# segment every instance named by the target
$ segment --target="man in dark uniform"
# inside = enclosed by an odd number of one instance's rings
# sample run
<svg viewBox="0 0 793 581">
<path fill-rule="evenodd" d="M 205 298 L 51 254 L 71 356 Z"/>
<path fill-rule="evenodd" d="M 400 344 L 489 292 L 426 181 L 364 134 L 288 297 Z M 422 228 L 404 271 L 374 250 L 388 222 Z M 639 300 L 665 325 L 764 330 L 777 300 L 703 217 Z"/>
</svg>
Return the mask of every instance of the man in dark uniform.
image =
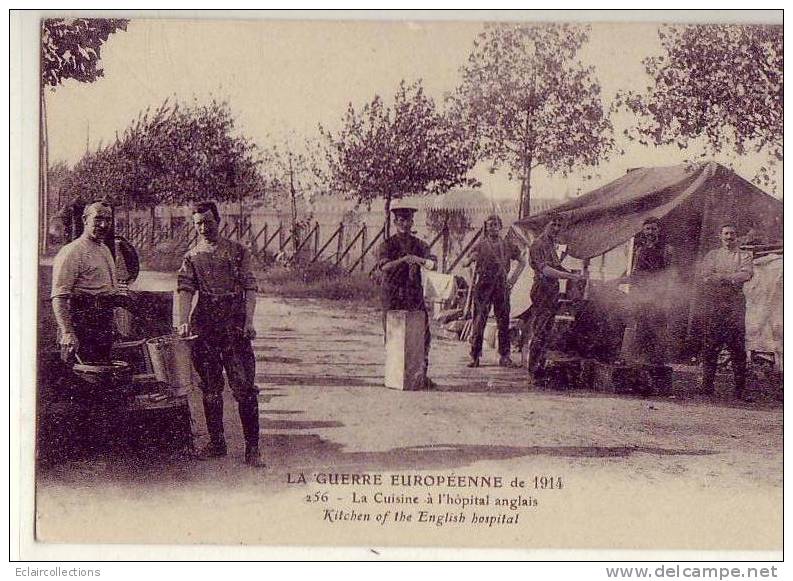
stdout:
<svg viewBox="0 0 793 581">
<path fill-rule="evenodd" d="M 210 444 L 198 453 L 200 460 L 225 456 L 227 452 L 223 424 L 223 406 L 224 370 L 237 404 L 245 439 L 245 463 L 259 466 L 259 424 L 258 393 L 255 383 L 255 358 L 250 341 L 257 336 L 253 324 L 257 285 L 251 269 L 251 256 L 241 244 L 219 237 L 220 216 L 214 202 L 202 202 L 193 207 L 193 222 L 199 236 L 195 247 L 186 254 L 178 274 L 177 296 L 179 323 L 178 331 L 183 337 L 194 333 L 198 336 L 193 346 L 193 362 L 202 382 L 203 403 L 210 440 Z M 191 314 L 193 295 L 198 292 L 197 304 Z"/>
<path fill-rule="evenodd" d="M 666 361 L 666 333 L 667 323 L 665 287 L 669 284 L 673 265 L 672 248 L 663 242 L 659 218 L 649 217 L 644 221 L 641 232 L 636 238 L 631 275 L 626 281 L 633 285 L 632 294 L 636 295 L 636 323 L 635 342 L 637 354 L 643 363 L 651 365 L 664 365 Z"/>
<path fill-rule="evenodd" d="M 53 275 L 51 295 L 54 313 L 59 329 L 59 341 L 61 348 L 61 356 L 64 361 L 71 361 L 75 355 L 83 362 L 106 362 L 110 359 L 113 340 L 114 318 L 114 306 L 129 306 L 128 299 L 121 294 L 116 277 L 115 261 L 104 240 L 112 225 L 112 208 L 103 202 L 96 202 L 86 206 L 82 216 L 84 227 L 82 234 L 78 238 L 61 248 L 53 261 Z"/>
<path fill-rule="evenodd" d="M 420 311 L 424 313 L 425 321 L 425 373 L 428 368 L 431 338 L 429 324 L 429 316 L 426 309 L 421 272 L 422 267 L 433 271 L 436 266 L 436 258 L 432 256 L 428 245 L 412 234 L 413 218 L 416 209 L 405 206 L 399 206 L 391 210 L 394 217 L 394 223 L 397 233 L 383 242 L 377 252 L 377 267 L 383 273 L 382 292 L 383 321 L 385 330 L 387 312 L 391 310 Z M 427 378 L 427 386 L 431 387 L 431 381 Z"/>
<path fill-rule="evenodd" d="M 483 239 L 473 248 L 469 257 L 462 266 L 467 267 L 476 264 L 473 280 L 473 289 L 474 313 L 469 367 L 479 367 L 485 326 L 492 306 L 498 327 L 499 367 L 513 367 L 510 355 L 509 319 L 510 311 L 510 291 L 525 267 L 525 262 L 519 249 L 512 243 L 500 237 L 502 226 L 501 218 L 494 214 L 485 219 Z M 509 277 L 512 261 L 517 261 L 518 266 Z"/>
<path fill-rule="evenodd" d="M 740 250 L 736 226 L 730 223 L 722 226 L 720 232 L 721 247 L 707 253 L 700 266 L 704 342 L 702 350 L 703 372 L 702 389 L 704 393 L 713 394 L 718 355 L 722 347 L 726 345 L 730 353 L 735 385 L 735 393 L 739 398 L 751 400 L 752 396 L 745 392 L 746 358 L 745 332 L 746 301 L 742 286 L 753 277 L 752 253 Z"/>
<path fill-rule="evenodd" d="M 586 279 L 584 275 L 569 272 L 561 265 L 561 261 L 556 251 L 556 243 L 562 228 L 561 217 L 553 216 L 542 232 L 532 244 L 530 248 L 530 265 L 534 272 L 533 286 L 530 293 L 532 318 L 530 324 L 530 336 L 528 363 L 529 370 L 533 377 L 538 377 L 544 370 L 549 335 L 557 309 L 560 292 L 559 279 L 576 280 Z"/>
</svg>

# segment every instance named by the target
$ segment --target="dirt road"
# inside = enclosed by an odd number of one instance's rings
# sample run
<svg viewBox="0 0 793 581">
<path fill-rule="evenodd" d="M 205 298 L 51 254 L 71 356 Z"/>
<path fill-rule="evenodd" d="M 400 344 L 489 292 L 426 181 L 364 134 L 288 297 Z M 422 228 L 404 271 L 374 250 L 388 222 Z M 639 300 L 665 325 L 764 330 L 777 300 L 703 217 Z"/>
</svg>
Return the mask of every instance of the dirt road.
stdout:
<svg viewBox="0 0 793 581">
<path fill-rule="evenodd" d="M 241 464 L 242 438 L 232 399 L 226 394 L 226 428 L 232 455 L 215 461 L 199 462 L 165 454 L 111 455 L 62 463 L 40 471 L 37 492 L 39 533 L 42 539 L 88 542 L 223 543 L 495 546 L 533 548 L 707 549 L 782 550 L 782 408 L 695 396 L 679 385 L 674 399 L 609 396 L 587 391 L 538 391 L 528 387 L 521 371 L 497 368 L 497 353 L 486 351 L 481 369 L 465 369 L 466 344 L 436 337 L 431 354 L 431 374 L 439 389 L 429 392 L 400 392 L 382 388 L 383 347 L 379 313 L 320 301 L 261 298 L 257 309 L 255 349 L 262 418 L 262 444 L 268 468 L 254 469 Z M 321 485 L 326 473 L 384 474 L 499 475 L 506 482 L 517 478 L 530 483 L 520 496 L 534 499 L 537 507 L 517 510 L 523 520 L 513 526 L 486 527 L 475 533 L 470 526 L 377 527 L 374 523 L 334 523 L 305 496 L 329 491 L 334 508 L 350 509 L 350 488 Z M 203 431 L 201 413 L 196 413 L 196 432 Z M 294 484 L 303 474 L 308 484 Z"/>
</svg>

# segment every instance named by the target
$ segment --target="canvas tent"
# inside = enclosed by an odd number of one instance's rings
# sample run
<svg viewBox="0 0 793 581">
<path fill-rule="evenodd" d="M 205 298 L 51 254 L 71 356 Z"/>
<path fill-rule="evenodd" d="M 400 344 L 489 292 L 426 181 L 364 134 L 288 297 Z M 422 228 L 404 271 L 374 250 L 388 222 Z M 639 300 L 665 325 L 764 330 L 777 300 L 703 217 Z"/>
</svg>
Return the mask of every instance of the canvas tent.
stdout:
<svg viewBox="0 0 793 581">
<path fill-rule="evenodd" d="M 552 214 L 562 214 L 567 224 L 562 242 L 567 244 L 569 255 L 580 259 L 593 258 L 627 241 L 640 231 L 642 223 L 649 216 L 660 218 L 669 243 L 680 248 L 686 248 L 698 257 L 718 245 L 718 227 L 727 219 L 736 223 L 740 234 L 752 229 L 766 241 L 781 240 L 783 236 L 782 203 L 727 168 L 713 162 L 698 164 L 683 164 L 675 166 L 633 169 L 615 181 L 547 211 L 517 221 L 514 226 L 535 235 L 540 232 Z"/>
<path fill-rule="evenodd" d="M 683 165 L 634 169 L 612 182 L 552 209 L 517 221 L 513 226 L 513 238 L 527 243 L 540 233 L 552 215 L 560 215 L 566 225 L 560 242 L 567 245 L 567 254 L 578 259 L 593 259 L 628 243 L 640 231 L 644 220 L 652 216 L 659 218 L 668 243 L 676 249 L 683 279 L 692 284 L 696 263 L 705 253 L 719 245 L 719 226 L 726 221 L 735 222 L 740 235 L 746 235 L 757 243 L 769 243 L 781 241 L 783 237 L 783 204 L 729 169 L 714 162 Z M 512 291 L 512 315 L 517 316 L 527 307 L 531 276 L 529 271 Z"/>
</svg>

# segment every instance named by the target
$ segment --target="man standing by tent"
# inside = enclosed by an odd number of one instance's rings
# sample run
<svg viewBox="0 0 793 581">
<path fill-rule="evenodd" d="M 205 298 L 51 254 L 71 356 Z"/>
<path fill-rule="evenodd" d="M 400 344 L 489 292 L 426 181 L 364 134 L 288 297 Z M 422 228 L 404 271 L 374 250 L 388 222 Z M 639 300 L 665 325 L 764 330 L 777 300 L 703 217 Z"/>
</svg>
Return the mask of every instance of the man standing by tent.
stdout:
<svg viewBox="0 0 793 581">
<path fill-rule="evenodd" d="M 635 309 L 635 319 L 636 324 L 633 354 L 644 364 L 655 366 L 665 365 L 667 359 L 666 338 L 667 319 L 666 308 L 666 290 L 672 276 L 673 256 L 672 248 L 664 242 L 659 218 L 654 217 L 645 218 L 640 234 L 636 236 L 635 250 L 631 274 L 627 281 L 633 285 L 632 296 L 636 296 Z"/>
<path fill-rule="evenodd" d="M 519 249 L 511 242 L 501 238 L 500 233 L 503 225 L 500 216 L 493 214 L 484 221 L 484 237 L 472 250 L 470 256 L 462 266 L 466 267 L 476 264 L 473 280 L 473 288 L 474 314 L 469 367 L 479 367 L 485 326 L 492 306 L 496 319 L 498 329 L 499 367 L 514 367 L 510 357 L 510 337 L 509 333 L 510 295 L 512 288 L 525 267 L 525 262 Z M 510 277 L 509 275 L 512 261 L 519 263 Z"/>
<path fill-rule="evenodd" d="M 557 309 L 560 291 L 559 280 L 564 279 L 576 281 L 586 279 L 584 275 L 570 272 L 561 266 L 561 261 L 556 251 L 556 243 L 563 227 L 560 216 L 553 216 L 545 227 L 542 233 L 532 244 L 529 251 L 531 267 L 534 271 L 534 280 L 531 292 L 531 308 L 530 337 L 528 361 L 529 371 L 535 379 L 544 371 L 547 346 L 550 332 Z"/>
<path fill-rule="evenodd" d="M 383 274 L 382 294 L 383 324 L 385 330 L 387 312 L 391 310 L 420 311 L 424 313 L 425 327 L 424 368 L 426 387 L 431 389 L 432 383 L 426 376 L 429 363 L 429 354 L 431 339 L 429 324 L 429 316 L 426 310 L 421 272 L 422 267 L 433 271 L 436 266 L 436 259 L 431 255 L 429 245 L 412 234 L 415 208 L 401 205 L 391 209 L 394 217 L 394 223 L 397 233 L 391 236 L 382 243 L 377 252 L 377 267 Z"/>
<path fill-rule="evenodd" d="M 753 277 L 753 266 L 751 253 L 741 251 L 738 242 L 737 230 L 735 224 L 727 223 L 722 226 L 720 232 L 721 247 L 706 254 L 700 267 L 702 302 L 703 330 L 703 346 L 702 350 L 703 370 L 702 392 L 709 394 L 714 393 L 714 384 L 718 355 L 722 347 L 726 346 L 730 353 L 734 378 L 736 395 L 743 399 L 750 399 L 744 391 L 746 370 L 745 326 L 746 302 L 742 286 Z"/>
</svg>

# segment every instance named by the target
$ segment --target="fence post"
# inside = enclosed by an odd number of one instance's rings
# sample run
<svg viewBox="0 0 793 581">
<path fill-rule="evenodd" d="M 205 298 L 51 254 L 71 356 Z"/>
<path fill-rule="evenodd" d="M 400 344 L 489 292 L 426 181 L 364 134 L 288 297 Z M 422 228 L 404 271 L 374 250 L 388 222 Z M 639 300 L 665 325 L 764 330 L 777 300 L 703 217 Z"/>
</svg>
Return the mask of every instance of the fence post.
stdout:
<svg viewBox="0 0 793 581">
<path fill-rule="evenodd" d="M 320 225 L 318 221 L 317 221 L 314 232 L 314 248 L 313 255 L 316 256 L 319 247 L 320 237 Z"/>
<path fill-rule="evenodd" d="M 284 246 L 284 237 L 283 226 L 282 222 L 279 222 L 279 245 L 278 243 L 279 252 Z"/>
<path fill-rule="evenodd" d="M 443 228 L 442 245 L 442 267 L 441 272 L 446 272 L 447 260 L 449 248 L 449 232 L 448 223 L 445 223 Z"/>
<path fill-rule="evenodd" d="M 365 259 L 364 254 L 366 250 L 367 246 L 367 226 L 365 222 L 362 228 L 361 249 L 361 270 L 364 271 L 365 269 Z"/>
<path fill-rule="evenodd" d="M 266 251 L 267 243 L 269 239 L 269 235 L 268 233 L 269 227 L 269 223 L 265 221 L 264 228 L 264 239 L 263 237 L 264 243 L 262 247 L 261 246 L 261 251 L 264 252 Z"/>
<path fill-rule="evenodd" d="M 337 263 L 343 251 L 344 239 L 344 225 L 342 221 L 339 226 L 339 234 L 337 244 L 337 250 L 336 257 Z"/>
</svg>

